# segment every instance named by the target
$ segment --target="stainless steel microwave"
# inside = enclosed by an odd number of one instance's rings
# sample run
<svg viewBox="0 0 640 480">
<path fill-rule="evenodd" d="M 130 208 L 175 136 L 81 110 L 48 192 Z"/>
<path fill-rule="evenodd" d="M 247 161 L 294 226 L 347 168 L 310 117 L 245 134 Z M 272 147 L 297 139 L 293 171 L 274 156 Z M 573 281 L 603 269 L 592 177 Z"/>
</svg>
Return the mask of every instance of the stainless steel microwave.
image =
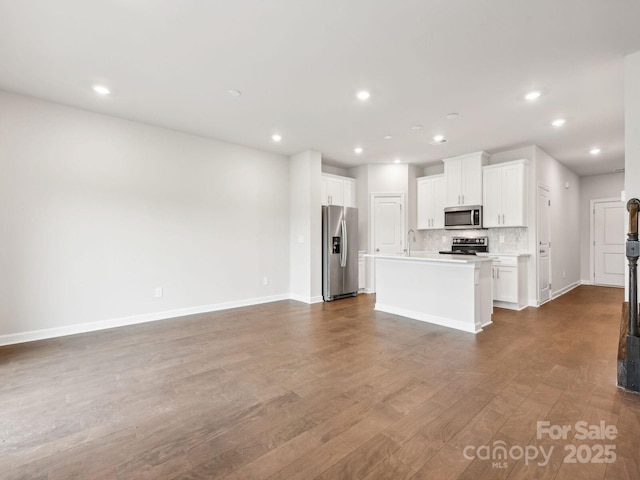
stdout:
<svg viewBox="0 0 640 480">
<path fill-rule="evenodd" d="M 445 229 L 482 229 L 482 206 L 478 205 L 476 206 L 471 206 L 449 207 L 444 209 Z"/>
</svg>

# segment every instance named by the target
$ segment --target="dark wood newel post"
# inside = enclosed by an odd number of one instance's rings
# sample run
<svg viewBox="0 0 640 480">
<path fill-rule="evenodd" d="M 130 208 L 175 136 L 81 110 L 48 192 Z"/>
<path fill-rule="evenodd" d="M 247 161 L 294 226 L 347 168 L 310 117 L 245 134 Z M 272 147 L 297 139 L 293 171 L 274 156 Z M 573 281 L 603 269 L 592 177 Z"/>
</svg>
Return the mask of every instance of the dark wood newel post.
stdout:
<svg viewBox="0 0 640 480">
<path fill-rule="evenodd" d="M 640 255 L 640 244 L 638 236 L 638 218 L 640 206 L 640 200 L 633 198 L 627 202 L 627 209 L 629 213 L 629 226 L 626 244 L 626 255 L 629 267 L 629 291 L 628 304 L 623 308 L 623 312 L 628 308 L 628 316 L 625 320 L 623 313 L 622 322 L 629 322 L 621 325 L 627 331 L 626 340 L 623 345 L 621 330 L 621 347 L 625 352 L 619 351 L 618 372 L 618 385 L 630 391 L 640 392 L 640 337 L 638 337 L 638 289 L 637 266 Z"/>
<path fill-rule="evenodd" d="M 628 201 L 627 206 L 629 213 L 629 229 L 626 252 L 627 257 L 629 264 L 629 303 L 630 307 L 629 326 L 629 334 L 634 337 L 638 337 L 638 316 L 637 279 L 637 264 L 640 254 L 638 242 L 638 215 L 640 204 L 640 200 L 635 198 Z"/>
</svg>

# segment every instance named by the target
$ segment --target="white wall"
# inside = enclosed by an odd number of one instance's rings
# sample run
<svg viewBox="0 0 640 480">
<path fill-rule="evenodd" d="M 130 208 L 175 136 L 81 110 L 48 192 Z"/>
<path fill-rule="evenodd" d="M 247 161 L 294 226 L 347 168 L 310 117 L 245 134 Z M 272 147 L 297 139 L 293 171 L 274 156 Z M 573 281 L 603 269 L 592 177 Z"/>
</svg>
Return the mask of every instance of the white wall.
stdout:
<svg viewBox="0 0 640 480">
<path fill-rule="evenodd" d="M 198 307 L 205 310 L 220 304 L 287 297 L 289 293 L 289 161 L 285 157 L 213 140 L 83 111 L 25 97 L 0 93 L 0 216 L 2 223 L 0 258 L 0 342 L 9 343 L 29 331 L 61 328 L 69 333 L 74 325 Z M 164 297 L 154 299 L 154 288 L 163 286 Z M 263 276 L 269 276 L 269 285 L 263 286 Z"/>
<path fill-rule="evenodd" d="M 627 199 L 636 198 L 640 198 L 640 51 L 625 58 L 625 190 Z"/>
<path fill-rule="evenodd" d="M 440 163 L 429 165 L 423 168 L 423 170 L 422 175 L 418 175 L 421 176 L 428 176 L 432 175 L 443 174 L 444 172 L 444 164 L 445 163 L 441 162 Z"/>
<path fill-rule="evenodd" d="M 324 162 L 321 166 L 322 173 L 324 173 L 342 176 L 349 177 L 350 175 L 348 170 L 340 167 L 337 167 L 332 165 L 324 164 Z"/>
<path fill-rule="evenodd" d="M 550 188 L 551 211 L 551 269 L 552 297 L 579 283 L 580 279 L 580 251 L 578 234 L 580 230 L 580 185 L 578 176 L 559 162 L 554 159 L 541 149 L 536 146 L 536 160 L 537 180 L 539 184 L 544 185 Z"/>
<path fill-rule="evenodd" d="M 582 282 L 587 283 L 592 283 L 593 279 L 590 274 L 591 268 L 591 263 L 590 228 L 592 216 L 591 201 L 598 199 L 607 199 L 612 198 L 619 199 L 621 192 L 624 188 L 624 173 L 613 173 L 609 174 L 580 177 L 580 184 L 580 277 Z"/>
<path fill-rule="evenodd" d="M 636 198 L 640 198 L 640 52 L 625 57 L 625 187 L 626 199 Z M 625 282 L 626 298 L 628 298 L 628 271 L 625 270 L 627 277 Z"/>
<path fill-rule="evenodd" d="M 368 251 L 368 241 L 369 233 L 368 229 L 369 221 L 369 199 L 368 184 L 369 172 L 367 164 L 349 170 L 349 176 L 356 179 L 356 206 L 358 209 L 358 229 L 359 251 Z"/>
<path fill-rule="evenodd" d="M 322 226 L 321 219 L 321 156 L 319 152 L 313 151 L 305 151 L 291 157 L 290 162 L 290 230 L 291 234 L 290 243 L 290 289 L 292 298 L 308 303 L 322 302 L 322 256 L 321 246 L 322 242 L 321 233 Z"/>
</svg>

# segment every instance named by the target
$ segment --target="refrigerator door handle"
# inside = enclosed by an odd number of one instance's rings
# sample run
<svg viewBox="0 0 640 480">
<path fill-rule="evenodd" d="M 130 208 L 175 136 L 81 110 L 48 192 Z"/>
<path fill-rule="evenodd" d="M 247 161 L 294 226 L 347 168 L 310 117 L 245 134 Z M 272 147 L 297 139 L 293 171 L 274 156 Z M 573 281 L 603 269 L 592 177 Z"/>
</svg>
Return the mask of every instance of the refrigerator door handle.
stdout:
<svg viewBox="0 0 640 480">
<path fill-rule="evenodd" d="M 347 261 L 347 255 L 348 243 L 346 223 L 344 219 L 341 222 L 342 235 L 342 239 L 341 262 L 341 267 L 346 267 Z"/>
</svg>

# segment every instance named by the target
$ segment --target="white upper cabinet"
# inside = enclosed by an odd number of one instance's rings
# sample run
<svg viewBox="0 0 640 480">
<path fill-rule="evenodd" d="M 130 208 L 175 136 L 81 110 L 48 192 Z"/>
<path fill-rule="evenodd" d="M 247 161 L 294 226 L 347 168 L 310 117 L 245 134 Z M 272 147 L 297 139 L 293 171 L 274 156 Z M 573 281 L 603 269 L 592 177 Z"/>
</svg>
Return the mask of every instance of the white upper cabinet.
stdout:
<svg viewBox="0 0 640 480">
<path fill-rule="evenodd" d="M 485 152 L 479 152 L 442 160 L 444 163 L 444 175 L 446 187 L 446 207 L 480 205 L 482 204 L 482 167 L 488 163 L 488 154 Z"/>
<path fill-rule="evenodd" d="M 484 228 L 505 227 L 521 227 L 527 224 L 527 160 L 519 160 L 510 162 L 483 167 L 483 224 Z"/>
<path fill-rule="evenodd" d="M 434 175 L 432 176 L 417 178 L 417 229 L 440 229 L 444 228 L 444 206 L 446 198 L 445 182 L 444 175 Z"/>
<path fill-rule="evenodd" d="M 355 179 L 328 174 L 322 174 L 322 186 L 321 190 L 322 194 L 322 205 L 336 205 L 350 207 L 356 207 L 356 183 Z"/>
</svg>

